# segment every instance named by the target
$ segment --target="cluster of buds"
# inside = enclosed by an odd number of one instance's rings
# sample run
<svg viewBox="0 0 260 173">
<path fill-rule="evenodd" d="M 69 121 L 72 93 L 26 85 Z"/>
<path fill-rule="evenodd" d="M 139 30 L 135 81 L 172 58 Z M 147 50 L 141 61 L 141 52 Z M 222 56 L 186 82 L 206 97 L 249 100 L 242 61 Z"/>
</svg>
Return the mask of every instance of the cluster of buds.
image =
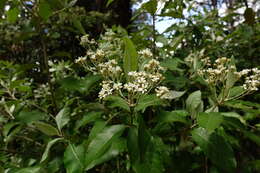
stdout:
<svg viewBox="0 0 260 173">
<path fill-rule="evenodd" d="M 141 56 L 139 57 L 148 58 L 152 58 L 153 56 L 153 54 L 150 49 L 146 48 L 147 49 L 144 49 L 138 52 L 138 54 Z"/>
<path fill-rule="evenodd" d="M 33 90 L 34 96 L 36 99 L 41 98 L 44 96 L 50 96 L 51 94 L 49 86 L 45 84 L 42 84 L 38 86 L 37 89 Z"/>
<path fill-rule="evenodd" d="M 244 83 L 243 88 L 246 90 L 253 91 L 257 91 L 260 86 L 260 70 L 256 68 L 252 68 L 254 69 L 246 69 L 242 71 L 241 71 L 240 75 L 250 75 L 246 77 L 245 78 L 245 85 Z"/>
<path fill-rule="evenodd" d="M 94 39 L 91 39 L 90 41 L 89 36 L 87 33 L 86 35 L 82 36 L 80 41 L 80 45 L 84 46 L 85 47 L 89 45 L 90 44 L 95 44 L 96 43 Z"/>
<path fill-rule="evenodd" d="M 205 79 L 206 82 L 210 85 L 216 85 L 226 80 L 228 75 L 229 71 L 234 71 L 236 66 L 230 65 L 230 59 L 225 58 L 227 57 L 223 57 L 217 59 L 214 64 L 211 64 L 209 58 L 202 59 L 202 62 L 205 63 L 205 64 L 207 68 L 205 69 L 200 69 L 198 70 L 198 74 Z"/>
<path fill-rule="evenodd" d="M 156 93 L 156 96 L 161 98 L 162 99 L 172 99 L 171 94 L 170 96 L 170 91 L 167 87 L 163 86 L 160 86 L 155 89 Z"/>
<path fill-rule="evenodd" d="M 260 85 L 260 70 L 256 68 L 250 69 L 245 69 L 241 71 L 237 71 L 235 66 L 231 64 L 231 60 L 227 58 L 223 57 L 217 59 L 214 64 L 211 64 L 208 58 L 200 60 L 204 63 L 204 68 L 198 70 L 198 74 L 211 86 L 215 87 L 219 86 L 223 88 L 227 88 L 227 82 L 231 76 L 234 77 L 235 82 L 239 80 L 245 78 L 244 82 L 243 87 L 244 90 L 239 97 L 246 95 L 254 91 L 257 91 Z"/>
<path fill-rule="evenodd" d="M 120 66 L 118 66 L 118 62 L 115 60 L 113 59 L 106 62 L 102 63 L 100 63 L 98 65 L 98 69 L 99 73 L 103 75 L 104 78 L 110 78 L 116 80 L 114 79 L 119 79 L 116 77 L 120 77 L 123 73 L 122 74 L 122 70 Z"/>
</svg>

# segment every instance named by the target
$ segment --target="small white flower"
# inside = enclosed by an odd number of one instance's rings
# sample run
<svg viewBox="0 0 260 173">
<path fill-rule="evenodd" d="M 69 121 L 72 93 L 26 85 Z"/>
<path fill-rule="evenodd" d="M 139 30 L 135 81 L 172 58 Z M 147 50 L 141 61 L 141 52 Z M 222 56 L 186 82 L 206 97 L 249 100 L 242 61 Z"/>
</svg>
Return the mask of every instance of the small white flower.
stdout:
<svg viewBox="0 0 260 173">
<path fill-rule="evenodd" d="M 76 62 L 74 63 L 82 63 L 86 61 L 86 57 L 80 57 L 74 61 Z"/>
<path fill-rule="evenodd" d="M 144 49 L 138 52 L 138 54 L 146 58 L 149 58 L 153 57 L 153 54 L 150 49 L 146 48 L 147 49 Z"/>
</svg>

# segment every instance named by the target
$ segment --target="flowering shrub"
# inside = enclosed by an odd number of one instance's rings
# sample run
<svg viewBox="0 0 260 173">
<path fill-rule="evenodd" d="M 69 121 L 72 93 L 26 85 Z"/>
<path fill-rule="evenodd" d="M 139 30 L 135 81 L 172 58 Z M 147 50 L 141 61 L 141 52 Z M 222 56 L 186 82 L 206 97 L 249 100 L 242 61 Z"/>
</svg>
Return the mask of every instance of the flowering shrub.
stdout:
<svg viewBox="0 0 260 173">
<path fill-rule="evenodd" d="M 41 46 L 35 51 L 42 51 L 42 55 L 31 64 L 17 64 L 7 61 L 0 61 L 0 173 L 39 173 L 44 172 L 57 173 L 61 172 L 74 173 L 92 172 L 111 173 L 127 172 L 132 173 L 181 173 L 185 172 L 230 173 L 241 172 L 246 173 L 259 172 L 259 161 L 257 157 L 260 143 L 259 132 L 259 124 L 260 104 L 256 101 L 259 97 L 260 79 L 260 71 L 258 65 L 245 69 L 237 52 L 230 54 L 229 48 L 242 45 L 232 45 L 240 34 L 234 31 L 226 34 L 227 26 L 223 25 L 228 19 L 220 17 L 214 11 L 199 13 L 190 1 L 162 1 L 150 0 L 144 3 L 135 13 L 140 14 L 149 14 L 153 20 L 152 25 L 139 23 L 128 31 L 116 26 L 103 32 L 97 39 L 91 33 L 87 34 L 78 18 L 74 18 L 72 22 L 82 35 L 77 37 L 79 45 L 66 52 L 59 50 L 52 52 L 58 45 L 62 47 L 63 41 L 54 44 L 48 41 L 60 36 L 46 29 L 56 22 L 61 17 L 63 22 L 78 9 L 81 14 L 85 14 L 83 9 L 76 8 L 65 15 L 60 15 L 77 2 L 75 1 L 64 1 L 65 7 L 54 12 L 62 2 L 41 0 L 29 15 L 33 20 L 26 25 L 33 25 L 32 30 L 39 29 Z M 160 16 L 181 18 L 178 24 L 173 25 L 160 34 L 155 30 L 155 23 Z M 182 14 L 182 9 L 193 10 L 188 18 Z M 18 9 L 12 7 L 7 16 L 9 20 Z M 252 50 L 239 53 L 255 54 Z M 74 30 L 66 25 L 63 29 Z M 225 21 L 217 23 L 218 19 Z M 114 1 L 107 1 L 108 5 Z M 52 14 L 46 16 L 50 10 Z M 34 26 L 39 19 L 40 23 Z M 242 39 L 243 43 L 249 41 Z M 254 26 L 244 26 L 249 28 Z"/>
<path fill-rule="evenodd" d="M 159 86 L 164 78 L 162 73 L 166 70 L 161 66 L 159 61 L 155 59 L 153 54 L 150 49 L 146 48 L 138 52 L 138 56 L 136 58 L 138 62 L 136 64 L 137 67 L 135 71 L 131 71 L 123 70 L 122 66 L 126 64 L 122 59 L 124 56 L 123 48 L 124 44 L 123 40 L 118 37 L 112 30 L 108 30 L 108 31 L 104 33 L 98 43 L 93 40 L 89 40 L 88 35 L 82 36 L 80 44 L 87 48 L 87 52 L 86 56 L 77 58 L 75 62 L 80 64 L 88 70 L 94 74 L 98 74 L 102 76 L 103 80 L 101 84 L 102 87 L 98 95 L 99 99 L 102 100 L 109 96 L 114 95 L 118 96 L 122 98 L 126 101 L 128 105 L 132 107 L 136 105 L 141 96 L 143 96 L 155 92 L 157 96 L 163 99 L 173 99 L 168 88 L 164 86 Z M 127 37 L 127 41 L 130 41 Z"/>
</svg>

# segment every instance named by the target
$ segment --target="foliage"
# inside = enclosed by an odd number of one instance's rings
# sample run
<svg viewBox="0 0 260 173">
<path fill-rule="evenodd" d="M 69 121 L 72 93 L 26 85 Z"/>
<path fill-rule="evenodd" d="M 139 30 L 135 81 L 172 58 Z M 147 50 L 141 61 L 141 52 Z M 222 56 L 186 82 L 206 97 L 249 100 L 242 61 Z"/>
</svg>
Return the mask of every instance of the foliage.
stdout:
<svg viewBox="0 0 260 173">
<path fill-rule="evenodd" d="M 247 6 L 245 12 L 245 23 L 235 17 L 242 17 L 235 12 L 235 8 L 240 8 L 242 4 L 236 3 L 226 15 L 222 16 L 214 9 L 188 1 L 147 1 L 136 10 L 133 20 L 146 14 L 145 20 L 151 19 L 153 23 L 137 21 L 127 29 L 117 26 L 107 28 L 98 34 L 91 30 L 95 22 L 110 21 L 108 14 L 79 8 L 76 0 L 54 1 L 45 0 L 33 1 L 4 0 L 0 2 L 0 10 L 9 6 L 10 10 L 3 10 L 0 26 L 1 44 L 0 57 L 5 60 L 0 60 L 0 172 L 12 173 L 35 172 L 66 172 L 70 173 L 93 172 L 133 172 L 137 173 L 190 172 L 222 173 L 243 172 L 248 173 L 260 171 L 258 158 L 260 141 L 259 132 L 260 128 L 259 119 L 260 112 L 259 95 L 260 82 L 259 57 L 259 18 L 253 15 L 255 11 Z M 175 18 L 176 23 L 170 26 L 162 34 L 155 30 L 155 25 L 161 17 Z M 108 8 L 117 2 L 109 0 L 105 3 Z M 191 12 L 187 16 L 184 11 Z"/>
</svg>

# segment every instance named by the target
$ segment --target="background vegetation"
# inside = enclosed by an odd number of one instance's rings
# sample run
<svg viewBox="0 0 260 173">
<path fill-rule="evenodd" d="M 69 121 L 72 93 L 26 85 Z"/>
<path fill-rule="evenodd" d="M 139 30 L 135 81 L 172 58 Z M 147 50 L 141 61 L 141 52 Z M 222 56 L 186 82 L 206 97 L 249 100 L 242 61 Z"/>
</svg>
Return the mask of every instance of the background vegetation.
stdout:
<svg viewBox="0 0 260 173">
<path fill-rule="evenodd" d="M 86 172 L 117 173 L 121 172 L 152 173 L 168 173 L 198 172 L 213 173 L 232 172 L 251 173 L 260 171 L 259 149 L 260 141 L 259 133 L 260 97 L 259 89 L 260 83 L 259 61 L 260 47 L 259 1 L 255 0 L 228 1 L 214 0 L 209 1 L 203 0 L 150 0 L 143 2 L 139 1 L 119 0 L 0 0 L 0 7 L 0 141 L 0 173 L 59 172 L 77 173 Z M 143 87 L 131 72 L 143 72 L 147 75 L 157 75 L 159 81 L 151 83 L 149 90 L 133 91 L 122 84 L 136 83 Z M 112 60 L 117 60 L 112 69 L 117 67 L 121 75 L 111 79 L 112 72 L 105 74 L 100 65 Z M 101 92 L 104 88 L 104 82 L 109 81 L 122 83 L 121 88 L 104 96 Z M 162 21 L 175 21 L 160 33 L 156 30 Z M 145 80 L 152 80 L 148 76 Z M 102 61 L 97 60 L 101 57 Z"/>
</svg>

